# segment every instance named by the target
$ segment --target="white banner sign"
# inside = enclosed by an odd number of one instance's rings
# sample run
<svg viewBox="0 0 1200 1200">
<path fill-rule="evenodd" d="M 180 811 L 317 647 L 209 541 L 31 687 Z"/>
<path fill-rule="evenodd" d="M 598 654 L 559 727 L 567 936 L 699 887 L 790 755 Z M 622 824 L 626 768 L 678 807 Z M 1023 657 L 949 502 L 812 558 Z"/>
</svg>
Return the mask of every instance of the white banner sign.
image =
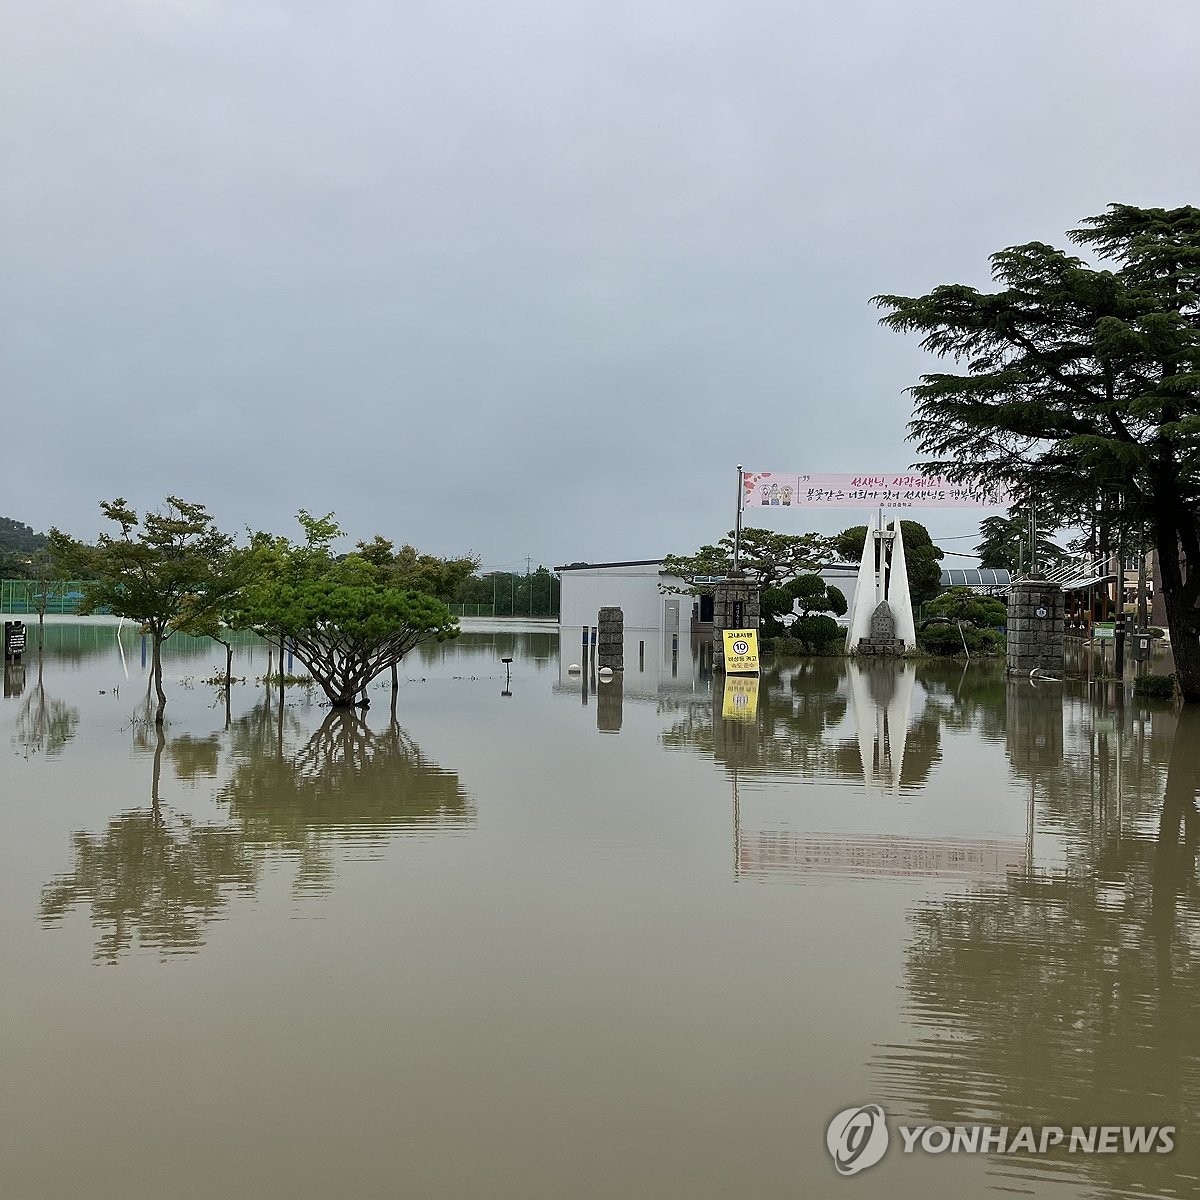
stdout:
<svg viewBox="0 0 1200 1200">
<path fill-rule="evenodd" d="M 923 476 L 915 474 L 790 474 L 775 472 L 743 472 L 743 507 L 810 507 L 843 508 L 884 507 L 894 509 L 922 507 L 1008 507 L 1014 499 L 1006 489 L 982 489 L 961 483 L 954 483 L 941 476 Z"/>
</svg>

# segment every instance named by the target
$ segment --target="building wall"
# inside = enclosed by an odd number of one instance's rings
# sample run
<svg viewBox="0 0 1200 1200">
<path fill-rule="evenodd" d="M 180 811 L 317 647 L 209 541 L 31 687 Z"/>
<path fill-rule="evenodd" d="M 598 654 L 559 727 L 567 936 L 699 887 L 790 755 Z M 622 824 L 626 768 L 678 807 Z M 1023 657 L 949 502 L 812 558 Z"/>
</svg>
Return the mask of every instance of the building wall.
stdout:
<svg viewBox="0 0 1200 1200">
<path fill-rule="evenodd" d="M 857 565 L 835 565 L 822 568 L 817 573 L 827 586 L 836 586 L 843 594 L 847 602 L 847 615 L 853 610 L 853 601 L 856 588 L 858 569 Z"/>
<path fill-rule="evenodd" d="M 678 612 L 678 633 L 688 635 L 694 596 L 663 593 L 659 589 L 660 583 L 676 586 L 684 586 L 676 576 L 663 576 L 659 565 L 655 563 L 610 567 L 600 566 L 561 570 L 560 625 L 565 629 L 596 625 L 599 608 L 613 606 L 623 609 L 625 628 L 667 632 L 670 615 L 669 605 L 674 604 Z"/>
</svg>

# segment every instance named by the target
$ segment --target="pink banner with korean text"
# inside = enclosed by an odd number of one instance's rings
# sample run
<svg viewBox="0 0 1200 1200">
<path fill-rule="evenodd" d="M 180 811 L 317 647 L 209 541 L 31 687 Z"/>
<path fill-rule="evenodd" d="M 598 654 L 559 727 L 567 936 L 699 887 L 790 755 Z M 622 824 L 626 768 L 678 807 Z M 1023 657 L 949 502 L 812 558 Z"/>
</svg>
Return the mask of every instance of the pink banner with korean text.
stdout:
<svg viewBox="0 0 1200 1200">
<path fill-rule="evenodd" d="M 910 473 L 872 474 L 792 474 L 776 472 L 743 472 L 743 507 L 802 507 L 847 508 L 882 507 L 894 509 L 926 507 L 1008 507 L 1015 498 L 1004 488 L 981 488 L 967 484 L 952 482 L 942 476 L 926 476 Z"/>
</svg>

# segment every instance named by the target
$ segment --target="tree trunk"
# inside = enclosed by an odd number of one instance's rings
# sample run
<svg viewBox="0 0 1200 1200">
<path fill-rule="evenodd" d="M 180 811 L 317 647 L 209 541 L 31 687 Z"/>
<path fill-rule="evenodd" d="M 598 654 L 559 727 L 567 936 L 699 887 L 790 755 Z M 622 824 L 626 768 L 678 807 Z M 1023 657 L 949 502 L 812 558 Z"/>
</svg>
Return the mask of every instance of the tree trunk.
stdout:
<svg viewBox="0 0 1200 1200">
<path fill-rule="evenodd" d="M 158 703 L 155 718 L 156 725 L 161 726 L 164 722 L 167 699 L 162 680 L 161 646 L 162 642 L 161 635 L 155 630 L 152 634 L 152 675 Z"/>
<path fill-rule="evenodd" d="M 1200 703 L 1200 612 L 1185 585 L 1181 552 L 1177 531 L 1172 523 L 1165 523 L 1156 530 L 1156 544 L 1163 595 L 1177 680 L 1185 702 Z M 1188 564 L 1189 575 L 1193 569 L 1200 572 L 1200 563 Z"/>
<path fill-rule="evenodd" d="M 225 713 L 225 725 L 226 731 L 230 728 L 232 723 L 231 712 L 232 661 L 233 653 L 233 648 L 231 643 L 218 640 L 226 650 L 226 666 L 224 691 Z"/>
</svg>

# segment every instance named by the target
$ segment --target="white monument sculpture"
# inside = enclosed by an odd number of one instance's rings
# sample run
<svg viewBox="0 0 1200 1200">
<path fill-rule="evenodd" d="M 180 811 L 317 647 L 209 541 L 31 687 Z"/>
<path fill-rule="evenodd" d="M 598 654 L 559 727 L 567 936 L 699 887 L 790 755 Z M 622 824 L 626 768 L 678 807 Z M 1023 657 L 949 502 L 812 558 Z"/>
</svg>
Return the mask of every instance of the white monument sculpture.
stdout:
<svg viewBox="0 0 1200 1200">
<path fill-rule="evenodd" d="M 867 530 L 853 600 L 846 646 L 848 652 L 866 654 L 897 654 L 916 648 L 916 632 L 909 591 L 908 578 L 900 519 L 886 522 L 881 509 L 877 510 Z"/>
</svg>

